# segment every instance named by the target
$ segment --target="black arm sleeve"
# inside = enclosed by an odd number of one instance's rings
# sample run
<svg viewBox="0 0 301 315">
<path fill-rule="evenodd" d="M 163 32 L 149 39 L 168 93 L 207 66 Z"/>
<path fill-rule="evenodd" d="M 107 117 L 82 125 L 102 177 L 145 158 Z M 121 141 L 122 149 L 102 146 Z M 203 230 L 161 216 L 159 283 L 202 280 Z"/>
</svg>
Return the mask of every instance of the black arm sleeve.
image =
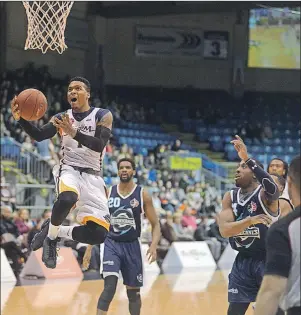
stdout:
<svg viewBox="0 0 301 315">
<path fill-rule="evenodd" d="M 252 159 L 248 159 L 246 162 L 247 166 L 251 169 L 254 174 L 259 182 L 260 182 L 264 190 L 267 200 L 271 202 L 276 200 L 279 199 L 280 194 L 278 188 L 276 184 L 270 175 L 266 172 Z"/>
<path fill-rule="evenodd" d="M 292 260 L 291 262 L 291 248 L 288 233 L 288 229 L 283 222 L 278 222 L 273 224 L 268 232 L 267 239 L 266 238 L 267 253 L 265 271 L 265 275 L 276 275 L 288 278 L 290 272 Z"/>
<path fill-rule="evenodd" d="M 39 142 L 48 139 L 52 138 L 57 132 L 57 130 L 55 126 L 50 122 L 40 128 L 35 127 L 34 125 L 27 121 L 22 118 L 20 118 L 19 123 L 26 133 L 35 140 Z"/>
<path fill-rule="evenodd" d="M 99 124 L 96 128 L 95 137 L 87 135 L 84 134 L 79 131 L 77 131 L 76 136 L 73 138 L 77 141 L 82 145 L 94 151 L 98 152 L 102 152 L 104 149 L 109 139 L 111 134 L 111 130 L 110 129 L 100 125 Z"/>
</svg>

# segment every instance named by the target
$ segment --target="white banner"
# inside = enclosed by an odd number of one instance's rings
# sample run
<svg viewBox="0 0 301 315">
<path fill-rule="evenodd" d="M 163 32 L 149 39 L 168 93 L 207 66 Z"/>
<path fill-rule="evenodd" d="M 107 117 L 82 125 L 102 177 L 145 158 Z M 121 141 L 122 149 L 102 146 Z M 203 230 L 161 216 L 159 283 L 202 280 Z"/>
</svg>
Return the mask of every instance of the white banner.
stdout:
<svg viewBox="0 0 301 315">
<path fill-rule="evenodd" d="M 162 267 L 165 273 L 171 271 L 176 271 L 181 269 L 198 268 L 199 270 L 203 269 L 212 268 L 216 268 L 216 264 L 213 258 L 209 248 L 206 242 L 174 242 L 170 248 L 163 262 Z"/>
<path fill-rule="evenodd" d="M 177 28 L 165 27 L 136 26 L 135 43 L 135 56 L 162 56 L 185 57 L 197 57 L 202 58 L 203 53 L 202 49 L 203 31 L 199 29 Z"/>
</svg>

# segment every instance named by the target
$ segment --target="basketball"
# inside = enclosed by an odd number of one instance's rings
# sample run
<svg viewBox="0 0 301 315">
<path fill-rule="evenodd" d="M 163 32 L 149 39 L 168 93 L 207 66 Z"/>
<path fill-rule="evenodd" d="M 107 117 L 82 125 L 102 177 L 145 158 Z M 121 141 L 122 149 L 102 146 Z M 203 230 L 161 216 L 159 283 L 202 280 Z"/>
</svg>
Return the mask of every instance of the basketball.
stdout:
<svg viewBox="0 0 301 315">
<path fill-rule="evenodd" d="M 48 106 L 46 97 L 45 96 L 42 92 L 36 89 L 27 89 L 23 91 L 17 96 L 17 100 L 16 102 L 19 106 L 20 114 L 22 118 L 28 121 L 34 121 L 39 119 L 44 116 Z"/>
</svg>

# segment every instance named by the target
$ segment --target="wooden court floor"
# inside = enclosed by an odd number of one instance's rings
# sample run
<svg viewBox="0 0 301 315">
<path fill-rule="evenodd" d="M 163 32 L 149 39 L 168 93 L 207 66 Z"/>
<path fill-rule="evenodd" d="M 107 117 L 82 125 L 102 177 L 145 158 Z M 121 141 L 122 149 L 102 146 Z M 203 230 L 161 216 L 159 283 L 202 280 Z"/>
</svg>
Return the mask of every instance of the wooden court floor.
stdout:
<svg viewBox="0 0 301 315">
<path fill-rule="evenodd" d="M 141 315 L 226 315 L 227 311 L 227 273 L 220 271 L 216 271 L 208 272 L 205 271 L 201 272 L 183 272 L 178 274 L 164 275 L 149 275 L 146 279 L 146 284 L 142 292 L 142 308 Z M 95 315 L 98 298 L 103 288 L 103 280 L 97 280 L 83 281 L 79 280 L 54 280 L 38 284 L 34 281 L 23 283 L 23 286 L 11 287 L 1 284 L 1 315 L 51 315 L 55 314 L 66 315 Z M 108 315 L 129 315 L 127 298 L 122 282 L 119 283 L 115 298 L 111 305 Z M 247 315 L 253 314 L 250 306 Z"/>
</svg>

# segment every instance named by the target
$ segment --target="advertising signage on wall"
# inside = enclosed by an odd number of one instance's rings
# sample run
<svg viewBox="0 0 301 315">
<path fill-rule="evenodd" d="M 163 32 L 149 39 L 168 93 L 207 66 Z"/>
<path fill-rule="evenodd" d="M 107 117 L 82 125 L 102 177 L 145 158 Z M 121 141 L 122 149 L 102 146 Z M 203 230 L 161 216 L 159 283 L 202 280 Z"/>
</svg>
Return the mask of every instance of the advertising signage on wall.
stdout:
<svg viewBox="0 0 301 315">
<path fill-rule="evenodd" d="M 198 29 L 184 28 L 162 27 L 140 26 L 136 26 L 135 31 L 135 56 L 149 56 L 186 57 L 202 58 L 202 57 L 218 59 L 226 59 L 228 52 L 228 32 L 209 32 Z M 204 39 L 206 39 L 206 44 L 204 43 Z"/>
<path fill-rule="evenodd" d="M 204 31 L 204 58 L 217 59 L 227 59 L 228 57 L 229 36 L 229 32 L 219 31 Z"/>
</svg>

